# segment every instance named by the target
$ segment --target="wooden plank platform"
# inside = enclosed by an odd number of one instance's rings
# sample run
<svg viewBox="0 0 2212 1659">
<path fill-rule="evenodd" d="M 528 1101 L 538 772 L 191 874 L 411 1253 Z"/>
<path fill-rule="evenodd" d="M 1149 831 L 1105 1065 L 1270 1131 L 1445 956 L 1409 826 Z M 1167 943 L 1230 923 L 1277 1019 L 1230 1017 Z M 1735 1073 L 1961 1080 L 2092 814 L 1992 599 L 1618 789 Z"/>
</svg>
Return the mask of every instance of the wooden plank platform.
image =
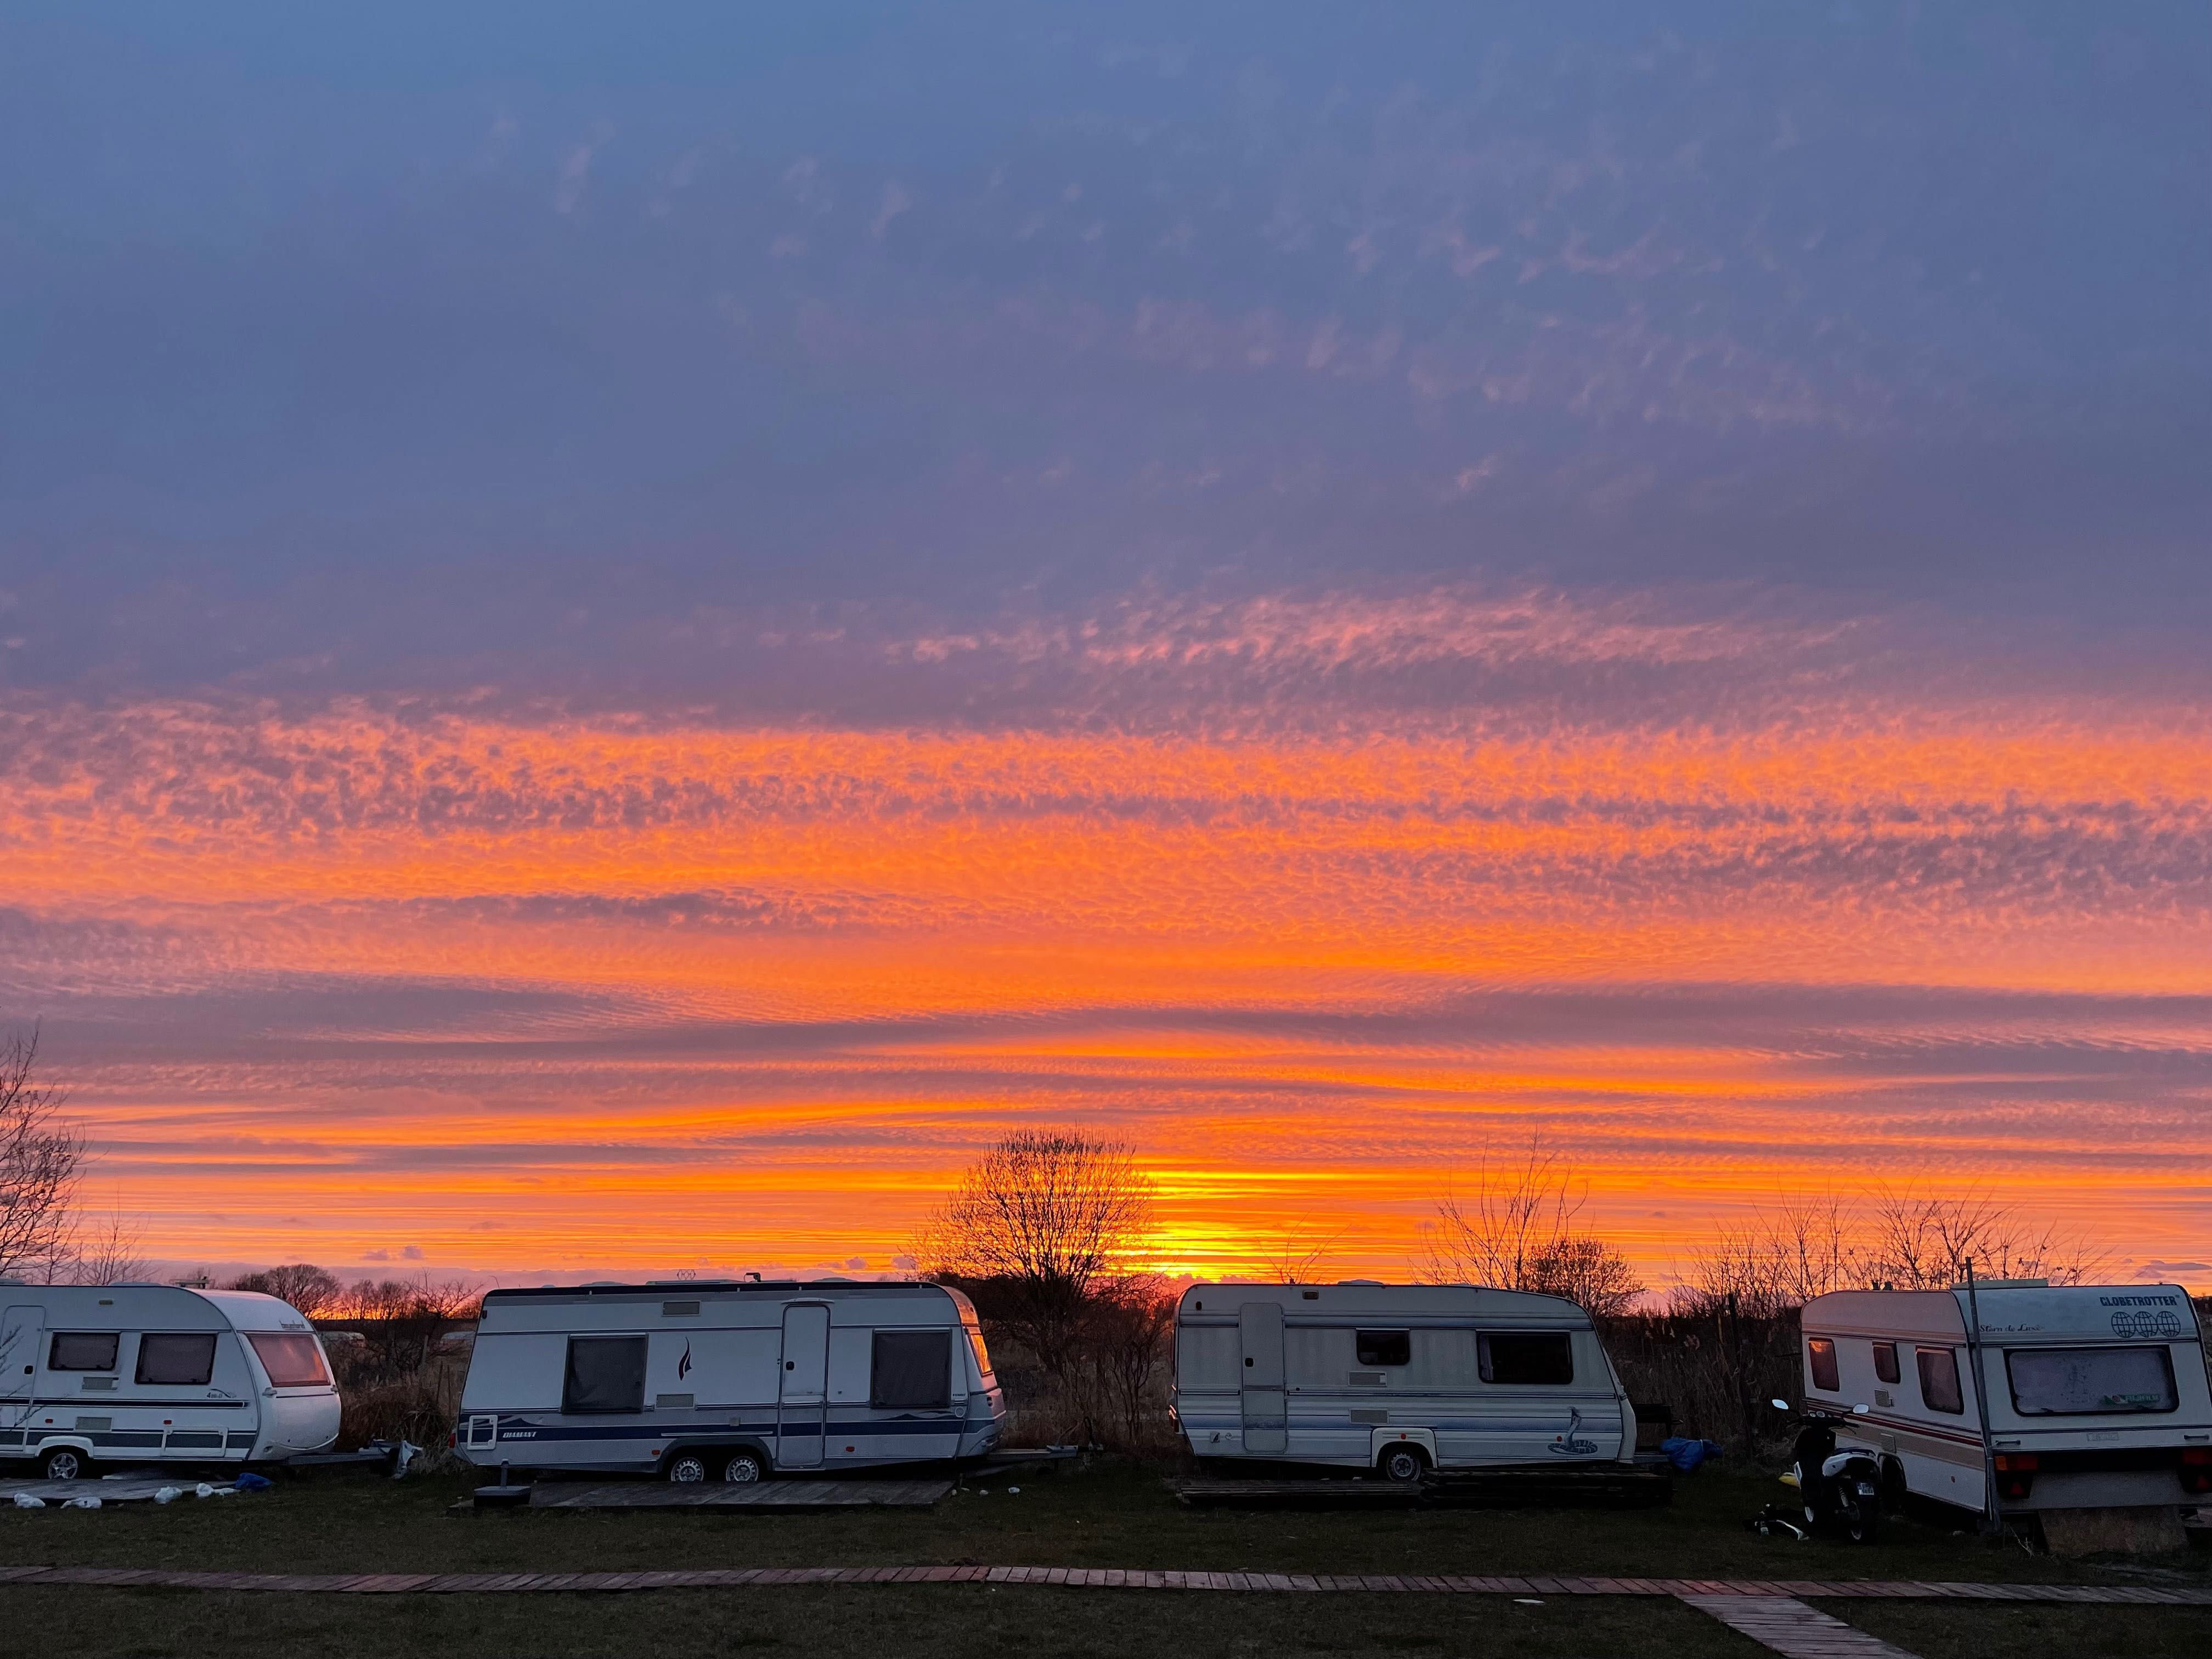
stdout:
<svg viewBox="0 0 2212 1659">
<path fill-rule="evenodd" d="M 1770 1650 L 1794 1659 L 1917 1659 L 1914 1655 L 1790 1596 L 1740 1595 L 1683 1595 L 1680 1600 Z"/>
<path fill-rule="evenodd" d="M 740 1509 L 763 1512 L 842 1507 L 888 1507 L 921 1508 L 932 1506 L 951 1491 L 950 1480 L 784 1480 L 736 1484 L 634 1481 L 596 1484 L 540 1482 L 532 1488 L 528 1506 L 534 1509 L 608 1510 L 688 1508 Z"/>
</svg>

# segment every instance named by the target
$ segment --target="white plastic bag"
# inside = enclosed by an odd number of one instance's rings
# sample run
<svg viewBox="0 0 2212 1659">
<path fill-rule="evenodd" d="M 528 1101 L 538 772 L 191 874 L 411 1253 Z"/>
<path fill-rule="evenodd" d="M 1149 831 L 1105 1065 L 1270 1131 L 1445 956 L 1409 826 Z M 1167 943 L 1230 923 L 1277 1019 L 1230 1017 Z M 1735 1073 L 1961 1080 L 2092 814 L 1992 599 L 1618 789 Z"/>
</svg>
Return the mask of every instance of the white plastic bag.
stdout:
<svg viewBox="0 0 2212 1659">
<path fill-rule="evenodd" d="M 67 1499 L 63 1506 L 81 1510 L 100 1510 L 102 1506 L 102 1501 L 99 1497 L 88 1494 Z"/>
<path fill-rule="evenodd" d="M 161 1487 L 153 1496 L 156 1504 L 166 1505 L 174 1501 L 182 1495 L 182 1488 L 173 1486 Z"/>
<path fill-rule="evenodd" d="M 46 1501 L 29 1493 L 19 1492 L 14 1494 L 14 1504 L 18 1509 L 29 1510 L 46 1507 Z"/>
<path fill-rule="evenodd" d="M 202 1482 L 194 1488 L 194 1497 L 204 1499 L 215 1496 L 217 1489 L 207 1483 Z"/>
</svg>

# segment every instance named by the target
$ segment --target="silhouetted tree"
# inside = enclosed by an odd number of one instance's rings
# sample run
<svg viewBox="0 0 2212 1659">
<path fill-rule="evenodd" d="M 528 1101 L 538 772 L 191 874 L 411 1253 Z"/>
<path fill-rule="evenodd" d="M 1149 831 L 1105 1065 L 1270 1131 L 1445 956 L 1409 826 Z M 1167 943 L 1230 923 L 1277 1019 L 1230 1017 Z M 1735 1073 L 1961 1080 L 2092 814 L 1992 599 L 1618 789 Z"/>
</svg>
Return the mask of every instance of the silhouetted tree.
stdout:
<svg viewBox="0 0 2212 1659">
<path fill-rule="evenodd" d="M 230 1289 L 263 1293 L 283 1300 L 312 1320 L 336 1312 L 344 1297 L 344 1288 L 334 1275 L 316 1265 L 294 1262 L 246 1274 L 232 1282 Z"/>
<path fill-rule="evenodd" d="M 59 1117 L 62 1091 L 36 1081 L 38 1037 L 35 1029 L 27 1038 L 17 1033 L 0 1045 L 0 1273 L 29 1269 L 51 1275 L 66 1257 L 73 1228 L 70 1206 L 81 1176 L 86 1148 L 82 1134 Z"/>
<path fill-rule="evenodd" d="M 954 1193 L 928 1223 L 915 1252 L 933 1273 L 1001 1282 L 1003 1319 L 1048 1371 L 1064 1379 L 1093 1295 L 1121 1273 L 1151 1229 L 1153 1186 L 1137 1167 L 1131 1146 L 1091 1137 L 1082 1131 L 1024 1130 L 1006 1134 L 966 1170 Z"/>
</svg>

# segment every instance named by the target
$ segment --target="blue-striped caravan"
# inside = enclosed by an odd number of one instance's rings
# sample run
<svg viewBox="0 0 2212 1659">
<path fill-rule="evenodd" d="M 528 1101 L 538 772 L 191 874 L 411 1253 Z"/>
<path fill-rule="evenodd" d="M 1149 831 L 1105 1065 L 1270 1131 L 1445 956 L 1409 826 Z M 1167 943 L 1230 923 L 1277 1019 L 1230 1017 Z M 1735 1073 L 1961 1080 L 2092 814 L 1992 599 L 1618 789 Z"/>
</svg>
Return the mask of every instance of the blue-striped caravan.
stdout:
<svg viewBox="0 0 2212 1659">
<path fill-rule="evenodd" d="M 799 1282 L 684 1281 L 492 1291 L 485 1296 L 456 1433 L 457 1449 L 480 1467 L 662 1474 L 676 1481 L 751 1481 L 775 1474 L 830 1474 L 873 1465 L 978 1457 L 999 1445 L 1006 1409 L 971 1303 L 958 1291 L 931 1284 L 830 1280 Z"/>
<path fill-rule="evenodd" d="M 79 1286 L 33 1286 L 0 1281 L 0 1460 L 33 1460 L 49 1479 L 80 1479 L 104 1462 L 177 1467 L 281 1462 L 330 1447 L 339 1433 L 342 1405 L 324 1351 L 307 1317 L 288 1304 L 266 1295 L 138 1283 Z"/>
<path fill-rule="evenodd" d="M 1562 1298 L 1464 1285 L 1393 1285 L 1361 1281 L 1334 1285 L 1194 1284 L 1177 1308 L 1175 1403 L 1179 1429 L 1197 1456 L 1374 1468 L 1395 1480 L 1415 1484 L 1429 1471 L 1633 1462 L 1636 1445 L 1635 1413 L 1584 1310 Z"/>
</svg>

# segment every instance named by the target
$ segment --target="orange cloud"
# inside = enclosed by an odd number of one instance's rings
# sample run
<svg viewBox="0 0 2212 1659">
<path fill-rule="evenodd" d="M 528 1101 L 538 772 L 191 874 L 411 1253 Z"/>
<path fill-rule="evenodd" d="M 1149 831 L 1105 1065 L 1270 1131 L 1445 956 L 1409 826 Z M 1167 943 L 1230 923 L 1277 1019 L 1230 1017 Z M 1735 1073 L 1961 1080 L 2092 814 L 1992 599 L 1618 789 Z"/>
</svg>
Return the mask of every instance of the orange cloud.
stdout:
<svg viewBox="0 0 2212 1659">
<path fill-rule="evenodd" d="M 165 1253 L 239 1258 L 361 1253 L 404 1232 L 437 1261 L 494 1267 L 799 1261 L 895 1251 L 949 1173 L 997 1127 L 1040 1115 L 1120 1127 L 1163 1167 L 1174 1256 L 1188 1267 L 1249 1264 L 1291 1217 L 1334 1216 L 1352 1265 L 1389 1270 L 1447 1172 L 1486 1142 L 1545 1127 L 1588 1162 L 1601 1202 L 1654 1270 L 1720 1209 L 1879 1168 L 2002 1177 L 2052 1206 L 2123 1198 L 2145 1252 L 2183 1253 L 2206 1195 L 2172 1187 L 2176 1157 L 2206 1166 L 2212 745 L 2179 718 L 2087 724 L 2027 707 L 1969 711 L 1805 708 L 1758 726 L 1497 730 L 1408 718 L 1355 739 L 1278 730 L 1172 738 L 1121 732 L 764 729 L 405 703 L 289 712 L 273 705 L 35 706 L 0 714 L 0 905 L 11 920 L 10 1004 L 42 1013 L 117 1181 Z M 1313 614 L 1203 618 L 1188 652 L 1385 653 L 1438 628 L 1385 611 L 1348 620 L 1353 647 Z M 1605 649 L 1720 649 L 1674 637 Z"/>
</svg>

